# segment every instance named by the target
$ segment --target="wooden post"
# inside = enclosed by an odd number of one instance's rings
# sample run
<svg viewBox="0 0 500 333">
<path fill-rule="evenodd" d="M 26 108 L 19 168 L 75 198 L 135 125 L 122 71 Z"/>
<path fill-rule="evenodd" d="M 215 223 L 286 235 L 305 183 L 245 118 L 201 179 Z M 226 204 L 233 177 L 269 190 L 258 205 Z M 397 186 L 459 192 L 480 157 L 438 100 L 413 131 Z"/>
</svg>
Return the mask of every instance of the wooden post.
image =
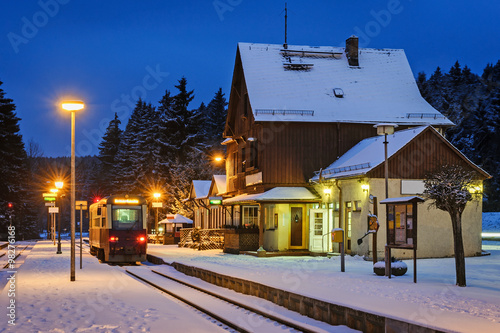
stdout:
<svg viewBox="0 0 500 333">
<path fill-rule="evenodd" d="M 385 248 L 385 276 L 387 276 L 390 280 L 391 276 L 391 248 L 387 246 Z"/>
<path fill-rule="evenodd" d="M 266 252 L 263 247 L 264 239 L 264 234 L 265 216 L 263 204 L 259 204 L 259 248 L 257 251 L 257 256 L 260 257 L 264 257 L 266 256 Z"/>
<path fill-rule="evenodd" d="M 377 237 L 378 231 L 376 231 L 373 233 L 372 242 L 372 250 L 373 264 L 376 264 L 378 259 L 377 256 Z M 373 200 L 373 213 L 376 216 L 378 221 L 378 206 L 377 197 L 374 197 Z"/>
<path fill-rule="evenodd" d="M 83 221 L 82 205 L 80 205 L 80 269 L 82 269 L 82 250 L 83 246 L 82 239 Z"/>
<path fill-rule="evenodd" d="M 415 248 L 413 252 L 414 266 L 414 283 L 417 283 L 417 263 L 416 250 Z"/>
<path fill-rule="evenodd" d="M 342 242 L 339 243 L 340 247 L 341 257 L 341 272 L 345 272 L 345 258 L 344 241 L 344 230 L 342 230 Z"/>
</svg>

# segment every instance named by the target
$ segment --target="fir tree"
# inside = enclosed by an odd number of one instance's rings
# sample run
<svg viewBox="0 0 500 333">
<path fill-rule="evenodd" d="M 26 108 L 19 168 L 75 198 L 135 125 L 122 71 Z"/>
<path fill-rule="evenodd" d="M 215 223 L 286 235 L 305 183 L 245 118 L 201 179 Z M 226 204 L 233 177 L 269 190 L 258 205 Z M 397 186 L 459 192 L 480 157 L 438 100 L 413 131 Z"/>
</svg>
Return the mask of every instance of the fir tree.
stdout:
<svg viewBox="0 0 500 333">
<path fill-rule="evenodd" d="M 94 189 L 98 194 L 110 195 L 112 191 L 111 187 L 114 177 L 113 169 L 116 161 L 116 157 L 120 144 L 123 131 L 118 127 L 121 123 L 116 112 L 114 119 L 110 121 L 105 133 L 99 146 L 99 153 L 98 157 L 99 163 Z"/>
<path fill-rule="evenodd" d="M 206 116 L 207 131 L 207 135 L 212 147 L 219 147 L 219 142 L 222 138 L 222 134 L 225 126 L 227 114 L 227 108 L 226 108 L 228 104 L 224 95 L 221 88 L 219 88 L 214 97 L 210 102 L 207 107 Z"/>
<path fill-rule="evenodd" d="M 34 230 L 34 221 L 25 219 L 30 215 L 27 210 L 26 201 L 26 191 L 28 186 L 27 157 L 22 138 L 19 125 L 20 118 L 18 118 L 15 111 L 16 107 L 12 99 L 6 98 L 3 89 L 0 88 L 0 155 L 2 158 L 0 160 L 0 214 L 7 217 L 1 219 L 0 233 L 5 233 L 7 226 L 10 222 L 8 216 L 12 216 L 12 221 L 16 228 L 16 234 L 19 239 L 36 237 L 36 230 Z M 13 210 L 7 207 L 8 202 L 13 203 Z M 0 80 L 0 87 L 3 83 Z"/>
</svg>

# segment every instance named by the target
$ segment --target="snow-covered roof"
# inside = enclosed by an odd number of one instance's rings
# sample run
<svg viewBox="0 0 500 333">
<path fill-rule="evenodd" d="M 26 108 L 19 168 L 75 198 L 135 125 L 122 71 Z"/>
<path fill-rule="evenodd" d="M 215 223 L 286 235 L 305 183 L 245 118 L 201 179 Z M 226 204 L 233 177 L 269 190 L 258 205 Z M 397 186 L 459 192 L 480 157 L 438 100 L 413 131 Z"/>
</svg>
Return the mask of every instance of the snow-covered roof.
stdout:
<svg viewBox="0 0 500 333">
<path fill-rule="evenodd" d="M 282 45 L 245 43 L 238 43 L 250 103 L 256 121 L 344 122 L 365 123 L 373 124 L 383 122 L 416 125 L 454 125 L 422 98 L 415 81 L 404 51 L 399 49 L 377 49 L 359 48 L 359 67 L 349 67 L 343 47 L 317 47 L 289 45 L 286 54 Z"/>
<path fill-rule="evenodd" d="M 321 172 L 321 176 L 325 179 L 350 177 L 365 174 L 385 161 L 384 136 L 376 136 L 370 138 L 364 139 L 348 151 L 333 163 Z M 388 136 L 388 158 L 392 156 L 427 128 L 427 125 L 405 130 L 397 131 L 393 134 Z M 319 172 L 312 178 L 313 182 L 319 180 Z"/>
<path fill-rule="evenodd" d="M 213 178 L 214 186 L 216 187 L 215 190 L 216 190 L 215 193 L 217 195 L 226 193 L 226 175 L 214 175 Z"/>
<path fill-rule="evenodd" d="M 158 223 L 162 224 L 163 223 L 185 223 L 192 224 L 193 222 L 192 220 L 180 214 L 174 214 L 176 215 L 168 216 L 167 217 L 167 218 L 160 221 Z"/>
<path fill-rule="evenodd" d="M 192 183 L 191 199 L 202 199 L 207 197 L 209 193 L 211 182 L 211 180 L 193 180 Z"/>
<path fill-rule="evenodd" d="M 422 202 L 426 201 L 422 198 L 417 196 L 405 196 L 407 197 L 402 197 L 388 198 L 380 201 L 380 204 L 389 204 L 405 202 L 417 201 L 418 202 Z"/>
<path fill-rule="evenodd" d="M 223 200 L 223 204 L 250 202 L 280 201 L 316 201 L 320 198 L 314 194 L 304 187 L 276 187 L 265 192 L 256 194 L 245 194 L 237 196 L 227 199 Z"/>
</svg>

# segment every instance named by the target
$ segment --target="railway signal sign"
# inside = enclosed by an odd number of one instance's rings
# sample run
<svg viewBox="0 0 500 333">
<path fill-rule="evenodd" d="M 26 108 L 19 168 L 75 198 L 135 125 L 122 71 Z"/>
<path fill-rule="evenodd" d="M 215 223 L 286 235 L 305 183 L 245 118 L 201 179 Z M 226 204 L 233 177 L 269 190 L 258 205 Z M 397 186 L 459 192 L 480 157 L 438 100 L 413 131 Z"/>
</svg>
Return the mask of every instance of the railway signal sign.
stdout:
<svg viewBox="0 0 500 333">
<path fill-rule="evenodd" d="M 49 213 L 59 213 L 59 207 L 49 207 L 48 209 Z"/>
<path fill-rule="evenodd" d="M 76 209 L 81 210 L 85 210 L 89 209 L 87 207 L 87 201 L 76 201 L 75 204 Z"/>
</svg>

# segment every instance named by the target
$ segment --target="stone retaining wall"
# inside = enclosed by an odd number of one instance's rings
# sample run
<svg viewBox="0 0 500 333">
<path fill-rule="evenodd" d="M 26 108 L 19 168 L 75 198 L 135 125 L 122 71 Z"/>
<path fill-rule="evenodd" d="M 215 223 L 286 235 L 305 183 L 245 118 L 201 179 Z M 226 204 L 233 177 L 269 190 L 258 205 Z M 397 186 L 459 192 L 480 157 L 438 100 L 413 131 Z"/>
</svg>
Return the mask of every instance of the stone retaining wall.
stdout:
<svg viewBox="0 0 500 333">
<path fill-rule="evenodd" d="M 333 325 L 345 325 L 351 328 L 359 330 L 366 333 L 384 332 L 393 333 L 437 333 L 441 331 L 411 323 L 405 322 L 384 316 L 377 315 L 343 306 L 312 298 L 258 283 L 213 272 L 203 269 L 174 262 L 172 265 L 177 270 L 187 275 L 196 277 L 215 285 L 231 289 L 237 292 L 262 298 L 301 314 L 327 323 Z"/>
</svg>

